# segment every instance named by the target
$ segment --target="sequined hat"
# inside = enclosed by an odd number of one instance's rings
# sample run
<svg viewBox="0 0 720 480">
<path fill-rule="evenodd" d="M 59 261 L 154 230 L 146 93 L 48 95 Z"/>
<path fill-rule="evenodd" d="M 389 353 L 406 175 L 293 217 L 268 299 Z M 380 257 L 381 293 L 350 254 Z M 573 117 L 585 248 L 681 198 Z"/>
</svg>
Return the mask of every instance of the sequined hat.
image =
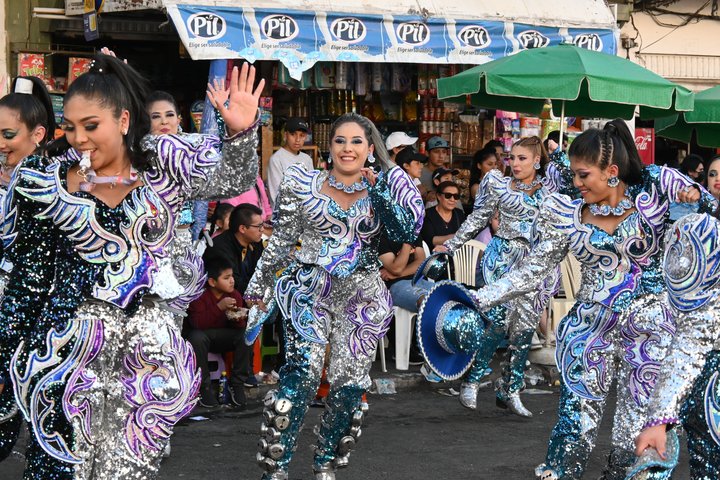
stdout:
<svg viewBox="0 0 720 480">
<path fill-rule="evenodd" d="M 470 292 L 457 282 L 443 281 L 437 283 L 429 292 L 420 308 L 417 323 L 418 344 L 424 357 L 432 369 L 445 380 L 454 380 L 462 376 L 472 363 L 475 353 L 480 346 L 483 333 L 490 321 L 476 309 Z"/>
</svg>

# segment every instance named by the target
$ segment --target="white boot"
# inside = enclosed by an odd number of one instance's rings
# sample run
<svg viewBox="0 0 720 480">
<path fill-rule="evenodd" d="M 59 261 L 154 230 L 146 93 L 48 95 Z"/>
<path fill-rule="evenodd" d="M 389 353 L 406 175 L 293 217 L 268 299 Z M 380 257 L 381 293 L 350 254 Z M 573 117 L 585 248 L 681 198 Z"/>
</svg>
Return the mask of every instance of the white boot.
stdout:
<svg viewBox="0 0 720 480">
<path fill-rule="evenodd" d="M 460 393 L 459 398 L 460 403 L 465 407 L 472 410 L 477 410 L 477 398 L 479 387 L 479 383 L 469 383 L 463 382 L 461 385 L 461 389 Z"/>
</svg>

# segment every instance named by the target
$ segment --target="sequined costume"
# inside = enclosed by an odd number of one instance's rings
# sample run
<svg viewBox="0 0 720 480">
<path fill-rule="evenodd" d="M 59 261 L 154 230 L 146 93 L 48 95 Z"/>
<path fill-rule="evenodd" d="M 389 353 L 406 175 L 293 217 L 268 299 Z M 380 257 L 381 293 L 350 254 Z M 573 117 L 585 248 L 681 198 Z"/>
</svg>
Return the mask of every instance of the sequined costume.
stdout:
<svg viewBox="0 0 720 480">
<path fill-rule="evenodd" d="M 230 197 L 250 187 L 257 174 L 255 125 L 225 141 L 222 155 L 217 137 L 198 135 L 147 137 L 142 143 L 149 156 L 149 168 L 142 172 L 143 185 L 133 189 L 120 204 L 112 208 L 83 190 L 72 194 L 65 189 L 68 170 L 80 161 L 80 154 L 72 148 L 60 157 L 29 156 L 14 175 L 3 231 L 8 256 L 15 264 L 0 311 L 0 319 L 7 327 L 0 331 L 0 368 L 10 373 L 17 403 L 31 427 L 25 479 L 147 479 L 156 477 L 161 453 L 177 421 L 194 407 L 200 379 L 192 349 L 181 337 L 177 318 L 163 303 L 186 293 L 172 269 L 172 244 L 176 219 L 183 202 L 189 198 Z"/>
<path fill-rule="evenodd" d="M 349 453 L 359 436 L 363 413 L 360 408 L 362 394 L 370 385 L 371 358 L 379 340 L 386 334 L 392 315 L 392 300 L 379 274 L 378 246 L 380 230 L 384 228 L 391 240 L 410 243 L 418 236 L 424 216 L 423 202 L 417 189 L 402 168 L 396 167 L 380 174 L 376 185 L 368 188 L 368 195 L 359 199 L 347 210 L 342 209 L 332 198 L 321 191 L 329 173 L 322 171 L 308 171 L 300 164 L 286 170 L 276 205 L 276 223 L 273 235 L 258 264 L 254 275 L 246 291 L 246 298 L 275 299 L 283 316 L 286 342 L 286 364 L 281 368 L 279 388 L 267 395 L 258 461 L 266 471 L 263 478 L 286 478 L 287 470 L 308 405 L 315 395 L 320 381 L 326 344 L 330 345 L 330 363 L 326 376 L 331 386 L 318 436 L 314 465 L 315 472 L 331 472 L 337 467 L 346 465 Z M 291 260 L 289 256 L 299 239 L 302 245 Z M 282 276 L 276 281 L 276 272 L 283 270 Z"/>
<path fill-rule="evenodd" d="M 537 226 L 540 241 L 520 265 L 491 286 L 475 292 L 479 308 L 489 308 L 536 289 L 548 273 L 571 251 L 581 264 L 581 283 L 574 306 L 558 325 L 556 359 L 562 381 L 559 418 L 551 436 L 545 464 L 537 469 L 542 478 L 581 478 L 590 452 L 594 445 L 609 389 L 617 377 L 618 402 L 612 432 L 612 449 L 604 479 L 623 478 L 625 469 L 634 459 L 634 439 L 645 422 L 646 404 L 658 374 L 658 368 L 674 332 L 674 323 L 667 304 L 662 272 L 662 249 L 670 200 L 676 199 L 680 191 L 694 183 L 672 169 L 650 166 L 644 169 L 641 183 L 628 187 L 628 194 L 636 210 L 625 217 L 612 233 L 581 221 L 583 201 L 555 194 L 547 198 L 542 207 Z M 704 212 L 713 210 L 717 202 L 703 189 L 700 207 Z"/>
<path fill-rule="evenodd" d="M 687 437 L 692 480 L 720 479 L 720 221 L 707 215 L 691 214 L 680 219 L 667 234 L 664 270 L 671 306 L 677 320 L 676 334 L 661 366 L 655 389 L 649 403 L 646 426 L 683 424 Z"/>
<path fill-rule="evenodd" d="M 443 244 L 451 254 L 486 227 L 495 212 L 499 211 L 499 228 L 488 245 L 481 260 L 484 285 L 492 285 L 520 262 L 537 242 L 537 235 L 534 224 L 542 201 L 551 193 L 557 190 L 557 186 L 545 177 L 541 188 L 530 194 L 512 188 L 513 180 L 493 170 L 483 178 L 475 200 L 474 210 L 451 239 Z M 481 347 L 478 351 L 466 382 L 474 386 L 470 390 L 475 396 L 481 379 L 500 343 L 507 333 L 510 340 L 510 346 L 507 351 L 507 362 L 501 381 L 496 385 L 498 398 L 502 401 L 507 401 L 508 396 L 517 394 L 523 386 L 524 370 L 533 333 L 548 300 L 552 295 L 559 278 L 559 270 L 554 269 L 539 289 L 491 309 L 486 313 L 493 325 L 485 333 Z"/>
<path fill-rule="evenodd" d="M 17 440 L 20 429 L 21 416 L 15 402 L 12 388 L 9 384 L 0 395 L 0 462 L 6 458 L 11 452 Z M 0 258 L 0 299 L 2 299 L 12 266 L 4 254 L 4 251 L 0 250 L 1 257 Z M 5 198 L 7 194 L 7 185 L 0 183 L 0 220 L 5 218 L 4 209 Z M 0 375 L 0 382 L 4 382 L 4 378 Z"/>
</svg>

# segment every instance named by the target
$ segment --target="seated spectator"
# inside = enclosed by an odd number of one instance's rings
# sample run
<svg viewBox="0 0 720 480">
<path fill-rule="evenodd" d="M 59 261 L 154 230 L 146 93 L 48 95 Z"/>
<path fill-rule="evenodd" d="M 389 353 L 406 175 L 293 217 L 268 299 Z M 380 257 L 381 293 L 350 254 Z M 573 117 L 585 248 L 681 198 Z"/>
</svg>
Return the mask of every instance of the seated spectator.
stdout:
<svg viewBox="0 0 720 480">
<path fill-rule="evenodd" d="M 426 144 L 426 149 L 428 153 L 428 162 L 423 170 L 420 178 L 421 182 L 429 192 L 433 189 L 432 178 L 432 174 L 437 168 L 446 167 L 449 162 L 449 144 L 444 138 L 437 136 L 429 138 Z M 434 198 L 430 198 L 429 200 L 434 200 Z"/>
<path fill-rule="evenodd" d="M 424 200 L 427 194 L 427 189 L 421 184 L 420 179 L 424 164 L 429 160 L 426 156 L 416 152 L 410 147 L 406 147 L 397 154 L 395 158 L 395 163 L 402 168 L 411 178 L 419 190 Z"/>
<path fill-rule="evenodd" d="M 436 246 L 443 244 L 447 240 L 453 237 L 465 219 L 465 215 L 462 210 L 457 208 L 460 198 L 459 187 L 453 182 L 447 181 L 439 184 L 437 189 L 438 195 L 438 204 L 426 210 L 424 222 L 421 232 L 421 237 L 431 250 Z"/>
<path fill-rule="evenodd" d="M 498 140 L 493 139 L 489 141 L 484 145 L 483 150 L 487 149 L 491 149 L 495 152 L 496 160 L 496 167 L 501 173 L 501 174 L 505 175 L 507 164 L 506 166 L 505 159 L 506 156 L 503 143 Z"/>
<path fill-rule="evenodd" d="M 243 385 L 247 376 L 251 376 L 249 354 L 252 348 L 245 345 L 244 334 L 247 317 L 247 310 L 243 308 L 243 298 L 234 288 L 234 281 L 232 267 L 229 260 L 221 257 L 206 258 L 205 265 L 208 276 L 206 291 L 190 304 L 188 310 L 188 320 L 191 328 L 187 336 L 188 341 L 192 345 L 201 374 L 200 406 L 211 408 L 218 405 L 217 392 L 212 388 L 208 363 L 208 352 L 222 354 L 229 351 L 234 352 L 231 377 L 229 381 L 229 400 L 235 407 L 244 408 L 246 401 Z"/>
<path fill-rule="evenodd" d="M 443 167 L 441 167 L 434 170 L 432 175 L 433 191 L 433 195 L 428 195 L 429 201 L 426 201 L 425 206 L 426 209 L 438 205 L 437 196 L 437 189 L 440 184 L 444 182 L 454 182 L 453 177 L 459 173 L 459 170 L 455 169 L 450 169 Z M 457 208 L 463 209 L 462 204 L 457 201 Z"/>
<path fill-rule="evenodd" d="M 396 162 L 397 154 L 408 147 L 412 147 L 417 142 L 418 138 L 409 136 L 406 132 L 394 132 L 389 134 L 386 140 L 386 147 L 392 161 Z"/>
<path fill-rule="evenodd" d="M 420 237 L 412 244 L 407 243 L 391 242 L 385 233 L 382 233 L 378 249 L 379 258 L 383 265 L 380 271 L 381 276 L 389 289 L 394 305 L 414 313 L 418 312 L 421 303 L 425 295 L 433 285 L 429 280 L 422 279 L 413 286 L 412 279 L 415 273 L 424 259 L 425 255 Z M 415 335 L 413 336 L 410 353 L 410 364 L 421 365 L 424 361 L 416 345 Z M 391 330 L 395 327 L 393 323 Z M 389 331 L 388 335 L 392 335 Z"/>
<path fill-rule="evenodd" d="M 209 233 L 211 237 L 215 237 L 223 233 L 229 229 L 229 222 L 230 214 L 234 207 L 228 203 L 222 202 L 223 203 L 218 202 L 214 207 L 213 213 L 210 219 L 210 231 Z"/>
<path fill-rule="evenodd" d="M 487 148 L 478 151 L 474 154 L 470 176 L 470 196 L 471 200 L 475 199 L 481 181 L 487 173 L 497 168 L 497 161 L 495 149 Z"/>
<path fill-rule="evenodd" d="M 235 288 L 243 295 L 263 250 L 262 235 L 265 225 L 262 218 L 263 211 L 255 205 L 247 204 L 240 204 L 233 209 L 229 218 L 229 229 L 213 239 L 213 246 L 208 248 L 204 254 L 205 258 L 216 256 L 224 257 L 230 260 L 235 282 Z"/>
<path fill-rule="evenodd" d="M 679 171 L 701 185 L 705 186 L 705 180 L 704 161 L 701 156 L 694 154 L 688 154 L 682 161 L 679 167 Z"/>
</svg>

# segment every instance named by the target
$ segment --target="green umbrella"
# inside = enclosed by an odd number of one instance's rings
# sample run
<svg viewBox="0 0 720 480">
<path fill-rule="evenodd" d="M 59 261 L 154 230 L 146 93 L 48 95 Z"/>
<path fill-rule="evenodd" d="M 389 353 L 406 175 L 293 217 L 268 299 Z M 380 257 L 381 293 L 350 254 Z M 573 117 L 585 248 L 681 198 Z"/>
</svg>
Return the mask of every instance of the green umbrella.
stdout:
<svg viewBox="0 0 720 480">
<path fill-rule="evenodd" d="M 720 85 L 695 94 L 695 104 L 692 111 L 661 118 L 655 120 L 656 133 L 660 136 L 689 143 L 691 142 L 693 131 L 695 132 L 698 145 L 713 148 L 720 147 Z"/>
<path fill-rule="evenodd" d="M 589 116 L 632 119 L 638 106 L 642 118 L 655 118 L 677 112 L 693 110 L 693 92 L 670 81 L 624 58 L 580 48 L 570 44 L 561 45 L 527 50 L 474 67 L 451 77 L 438 79 L 438 99 L 465 102 L 465 96 L 470 94 L 472 103 L 482 107 L 537 114 L 541 112 L 546 99 L 554 100 L 554 109 L 560 106 L 560 116 Z"/>
</svg>

